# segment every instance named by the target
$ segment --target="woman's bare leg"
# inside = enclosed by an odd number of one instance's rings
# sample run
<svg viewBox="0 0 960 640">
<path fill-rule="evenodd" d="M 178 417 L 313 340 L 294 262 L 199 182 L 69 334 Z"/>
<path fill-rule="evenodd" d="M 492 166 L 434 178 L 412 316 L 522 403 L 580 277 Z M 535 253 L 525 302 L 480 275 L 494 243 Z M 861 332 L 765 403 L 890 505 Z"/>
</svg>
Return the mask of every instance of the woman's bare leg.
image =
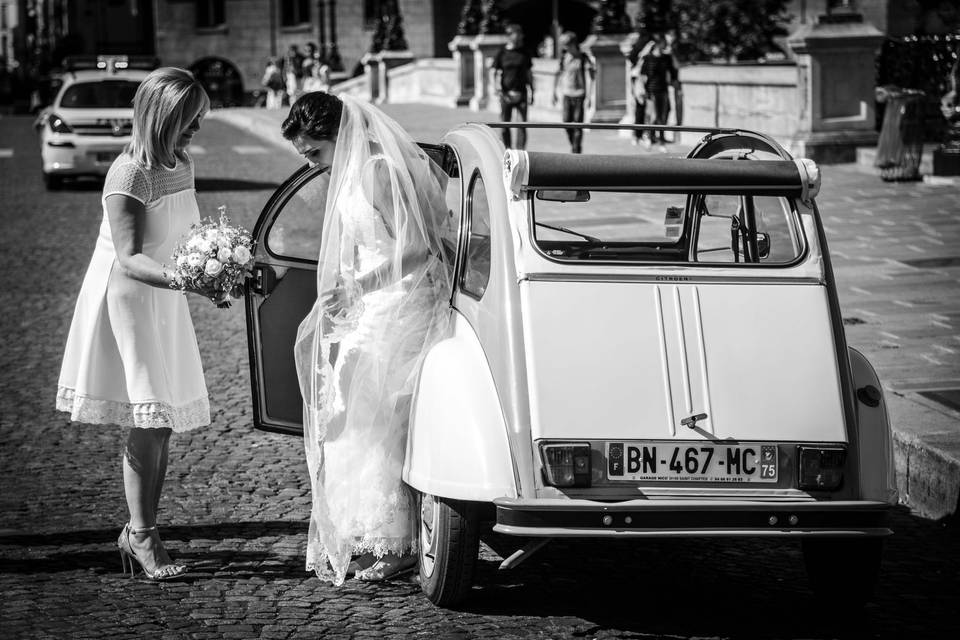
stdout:
<svg viewBox="0 0 960 640">
<path fill-rule="evenodd" d="M 145 529 L 156 526 L 157 501 L 162 484 L 162 478 L 158 479 L 158 473 L 165 468 L 170 429 L 148 429 L 132 428 L 128 437 L 123 458 L 123 474 L 125 494 L 130 516 L 130 526 L 134 529 Z M 151 573 L 158 567 L 171 562 L 155 530 L 129 534 L 129 542 L 137 557 Z"/>
</svg>

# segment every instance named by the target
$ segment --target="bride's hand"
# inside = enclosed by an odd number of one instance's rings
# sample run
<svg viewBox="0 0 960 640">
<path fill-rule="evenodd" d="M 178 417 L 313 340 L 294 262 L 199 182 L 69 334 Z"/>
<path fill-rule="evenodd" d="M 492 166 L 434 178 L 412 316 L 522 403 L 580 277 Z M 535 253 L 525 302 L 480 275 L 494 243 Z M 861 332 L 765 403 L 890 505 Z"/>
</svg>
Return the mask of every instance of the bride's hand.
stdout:
<svg viewBox="0 0 960 640">
<path fill-rule="evenodd" d="M 349 295 L 345 287 L 339 285 L 326 290 L 320 296 L 322 306 L 326 310 L 328 315 L 332 317 L 338 315 L 344 311 L 348 305 L 349 301 Z"/>
</svg>

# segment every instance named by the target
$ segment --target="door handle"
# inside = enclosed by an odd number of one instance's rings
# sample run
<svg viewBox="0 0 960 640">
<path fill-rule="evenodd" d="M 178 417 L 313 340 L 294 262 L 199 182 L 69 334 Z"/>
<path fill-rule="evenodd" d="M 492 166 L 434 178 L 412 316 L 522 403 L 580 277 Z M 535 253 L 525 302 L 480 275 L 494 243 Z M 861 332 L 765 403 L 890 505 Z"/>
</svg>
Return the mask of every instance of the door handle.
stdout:
<svg viewBox="0 0 960 640">
<path fill-rule="evenodd" d="M 249 291 L 253 293 L 266 296 L 271 292 L 276 285 L 277 281 L 276 273 L 272 266 L 257 264 L 252 271 L 252 276 L 249 281 Z"/>
</svg>

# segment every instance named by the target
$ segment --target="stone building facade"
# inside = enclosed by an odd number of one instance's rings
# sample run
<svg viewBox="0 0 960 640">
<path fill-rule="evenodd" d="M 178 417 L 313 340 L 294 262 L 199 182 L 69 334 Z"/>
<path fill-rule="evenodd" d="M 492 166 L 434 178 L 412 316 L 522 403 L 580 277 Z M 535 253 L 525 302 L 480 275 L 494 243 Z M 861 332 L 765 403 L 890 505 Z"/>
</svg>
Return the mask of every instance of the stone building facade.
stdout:
<svg viewBox="0 0 960 640">
<path fill-rule="evenodd" d="M 303 51 L 308 41 L 322 46 L 329 53 L 334 41 L 346 76 L 352 75 L 361 57 L 370 49 L 380 5 L 380 0 L 155 0 L 156 54 L 164 64 L 197 69 L 218 65 L 219 72 L 239 79 L 244 93 L 258 89 L 266 60 L 270 56 L 282 57 L 290 45 L 296 45 Z M 416 57 L 450 56 L 446 44 L 454 36 L 460 8 L 456 0 L 398 0 L 409 48 Z"/>
</svg>

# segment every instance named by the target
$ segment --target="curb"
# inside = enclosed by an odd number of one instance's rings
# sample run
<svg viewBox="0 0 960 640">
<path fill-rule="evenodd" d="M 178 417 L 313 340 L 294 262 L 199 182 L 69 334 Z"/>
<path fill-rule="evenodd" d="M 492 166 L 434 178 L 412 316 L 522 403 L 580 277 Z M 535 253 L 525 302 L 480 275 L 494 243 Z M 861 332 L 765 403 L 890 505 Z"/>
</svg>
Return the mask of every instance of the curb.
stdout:
<svg viewBox="0 0 960 640">
<path fill-rule="evenodd" d="M 958 417 L 947 409 L 941 411 L 915 399 L 915 395 L 886 389 L 884 393 L 892 429 L 897 486 L 901 502 L 916 515 L 937 520 L 960 512 L 960 460 L 957 445 Z"/>
<path fill-rule="evenodd" d="M 901 502 L 916 515 L 937 520 L 960 512 L 960 460 L 941 447 L 925 440 L 946 444 L 956 441 L 956 434 L 960 429 L 958 417 L 935 410 L 910 398 L 902 393 L 886 389 L 885 393 L 892 432 L 897 487 Z M 277 115 L 245 109 L 218 109 L 209 113 L 207 117 L 222 121 L 247 132 L 266 143 L 294 154 L 292 147 L 279 133 L 279 124 L 287 111 L 276 111 Z"/>
</svg>

